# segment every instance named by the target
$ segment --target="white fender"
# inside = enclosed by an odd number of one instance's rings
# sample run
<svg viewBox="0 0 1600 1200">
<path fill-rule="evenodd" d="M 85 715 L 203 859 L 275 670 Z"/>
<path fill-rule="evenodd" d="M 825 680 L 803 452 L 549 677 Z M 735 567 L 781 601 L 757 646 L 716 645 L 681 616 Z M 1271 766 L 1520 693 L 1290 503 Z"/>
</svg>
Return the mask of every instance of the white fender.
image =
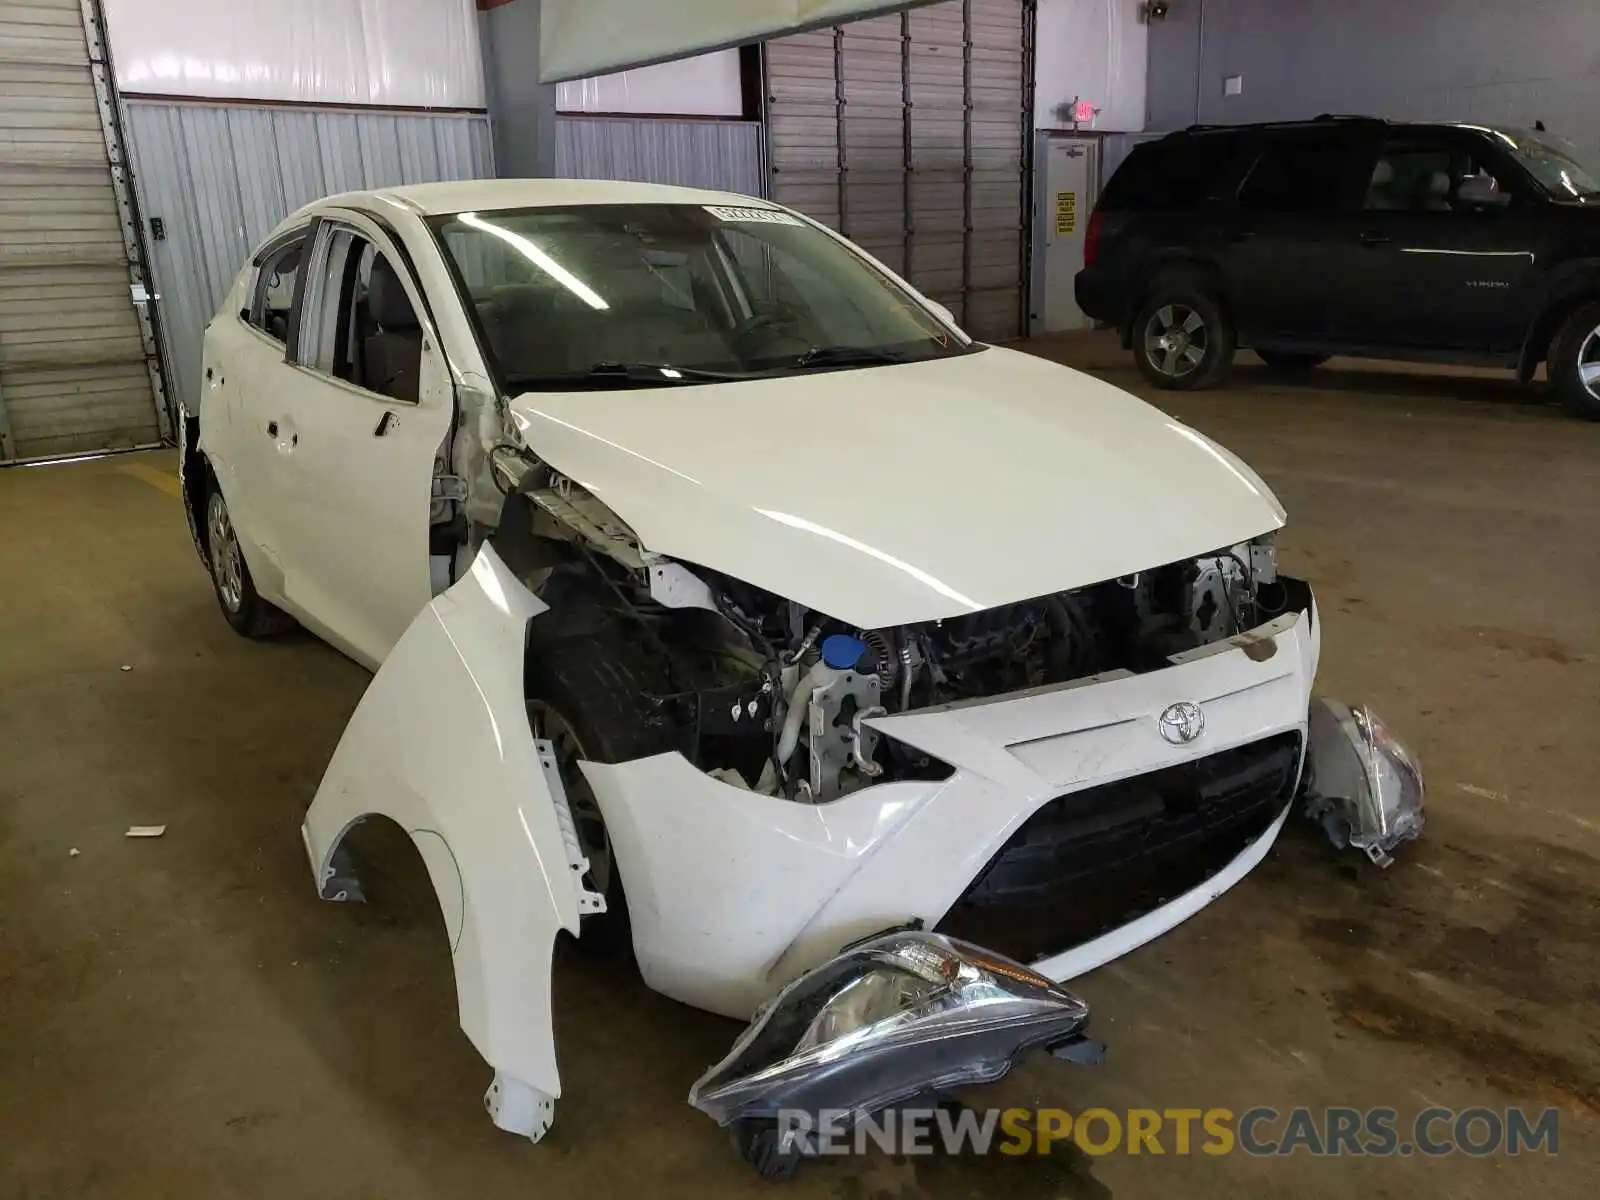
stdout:
<svg viewBox="0 0 1600 1200">
<path fill-rule="evenodd" d="M 372 813 L 387 816 L 406 829 L 424 858 L 443 911 L 452 949 L 461 1028 L 497 1074 L 485 1101 L 495 1123 L 537 1139 L 547 1128 L 559 1087 L 551 1009 L 552 948 L 558 929 L 578 934 L 579 887 L 569 863 L 555 805 L 526 716 L 523 677 L 527 623 L 545 609 L 486 544 L 465 577 L 437 598 L 416 618 L 381 667 L 355 711 L 304 821 L 303 836 L 319 890 L 328 899 L 360 899 L 360 888 L 337 851 L 347 829 Z"/>
</svg>

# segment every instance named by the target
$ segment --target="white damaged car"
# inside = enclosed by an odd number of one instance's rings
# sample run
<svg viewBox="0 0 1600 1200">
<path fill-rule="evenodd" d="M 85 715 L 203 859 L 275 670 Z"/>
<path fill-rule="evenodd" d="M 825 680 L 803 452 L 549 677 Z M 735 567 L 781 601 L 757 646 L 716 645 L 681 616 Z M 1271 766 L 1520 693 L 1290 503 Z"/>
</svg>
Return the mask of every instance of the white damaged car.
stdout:
<svg viewBox="0 0 1600 1200">
<path fill-rule="evenodd" d="M 1335 835 L 1379 860 L 1422 827 L 1422 780 L 1404 750 L 1364 709 L 1311 703 L 1321 630 L 1309 587 L 1278 572 L 1273 542 L 1285 512 L 1255 471 L 1205 436 L 1114 387 L 1048 361 L 970 340 L 946 311 L 841 237 L 793 211 L 749 197 L 607 181 L 488 181 L 337 195 L 290 216 L 243 269 L 205 338 L 203 400 L 183 424 L 187 505 L 225 617 L 249 637 L 301 624 L 376 672 L 308 809 L 303 838 L 323 897 L 362 897 L 343 835 L 377 813 L 409 830 L 435 884 L 450 936 L 462 1027 L 496 1074 L 486 1101 L 496 1124 L 538 1138 L 561 1090 L 550 1010 L 555 937 L 629 948 L 649 986 L 684 1002 L 755 1023 L 690 1096 L 772 1170 L 771 1120 L 785 1107 L 870 1109 L 999 1074 L 1028 1046 L 1080 1054 L 1086 1009 L 1058 985 L 1159 935 L 1215 899 L 1264 858 L 1299 795 Z"/>
</svg>

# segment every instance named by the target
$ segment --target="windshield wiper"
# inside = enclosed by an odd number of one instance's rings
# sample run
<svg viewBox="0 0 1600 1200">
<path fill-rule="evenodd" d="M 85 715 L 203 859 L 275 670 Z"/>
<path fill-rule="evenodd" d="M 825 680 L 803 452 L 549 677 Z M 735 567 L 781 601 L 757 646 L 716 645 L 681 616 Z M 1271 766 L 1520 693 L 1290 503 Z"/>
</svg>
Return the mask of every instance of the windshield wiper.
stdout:
<svg viewBox="0 0 1600 1200">
<path fill-rule="evenodd" d="M 793 365 L 797 368 L 893 364 L 911 361 L 905 354 L 892 351 L 859 347 L 818 345 L 813 347 L 795 359 Z"/>
<path fill-rule="evenodd" d="M 669 364 L 601 362 L 579 371 L 537 375 L 512 375 L 505 379 L 506 387 L 516 390 L 572 390 L 641 387 L 663 387 L 725 382 L 751 378 L 747 375 L 673 366 Z"/>
</svg>

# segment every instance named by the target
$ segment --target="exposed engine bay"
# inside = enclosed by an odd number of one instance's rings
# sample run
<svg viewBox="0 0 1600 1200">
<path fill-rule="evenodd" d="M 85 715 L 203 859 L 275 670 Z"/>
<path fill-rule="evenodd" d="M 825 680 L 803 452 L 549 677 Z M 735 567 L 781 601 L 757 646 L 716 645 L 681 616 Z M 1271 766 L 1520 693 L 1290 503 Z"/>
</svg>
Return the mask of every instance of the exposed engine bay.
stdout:
<svg viewBox="0 0 1600 1200">
<path fill-rule="evenodd" d="M 1278 579 L 1272 535 L 1122 578 L 958 617 L 881 629 L 859 629 L 720 573 L 651 555 L 598 499 L 540 465 L 531 474 L 547 486 L 520 489 L 528 503 L 519 518 L 511 506 L 502 529 L 525 549 L 514 567 L 554 610 L 578 608 L 580 599 L 604 609 L 648 685 L 648 699 L 676 745 L 694 764 L 728 784 L 803 802 L 824 802 L 879 780 L 944 777 L 950 768 L 873 730 L 872 717 L 1016 693 L 1120 669 L 1139 673 L 1169 665 L 1171 656 L 1251 629 L 1290 607 L 1290 590 Z"/>
</svg>

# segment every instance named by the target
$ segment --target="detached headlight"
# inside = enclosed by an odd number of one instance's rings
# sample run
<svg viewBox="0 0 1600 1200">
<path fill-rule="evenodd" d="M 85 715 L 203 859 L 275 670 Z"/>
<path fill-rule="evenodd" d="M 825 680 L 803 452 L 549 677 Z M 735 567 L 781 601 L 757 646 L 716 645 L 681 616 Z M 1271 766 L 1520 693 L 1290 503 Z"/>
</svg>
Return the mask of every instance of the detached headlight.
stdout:
<svg viewBox="0 0 1600 1200">
<path fill-rule="evenodd" d="M 796 980 L 760 1011 L 726 1056 L 693 1085 L 688 1102 L 725 1126 L 772 1126 L 780 1115 L 849 1111 L 861 1117 L 902 1101 L 1002 1077 L 1023 1050 L 1039 1045 L 1065 1058 L 1085 1057 L 1088 1008 L 1080 999 L 1030 969 L 961 941 L 931 933 L 904 931 L 868 938 Z M 761 1154 L 797 1158 L 806 1149 L 803 1141 L 767 1146 Z"/>
<path fill-rule="evenodd" d="M 1309 716 L 1309 762 L 1306 788 L 1308 816 L 1321 821 L 1336 846 L 1354 845 L 1380 866 L 1391 865 L 1390 852 L 1402 843 L 1417 837 L 1425 826 L 1423 777 L 1411 753 L 1368 708 L 1321 698 L 1313 702 Z"/>
</svg>

